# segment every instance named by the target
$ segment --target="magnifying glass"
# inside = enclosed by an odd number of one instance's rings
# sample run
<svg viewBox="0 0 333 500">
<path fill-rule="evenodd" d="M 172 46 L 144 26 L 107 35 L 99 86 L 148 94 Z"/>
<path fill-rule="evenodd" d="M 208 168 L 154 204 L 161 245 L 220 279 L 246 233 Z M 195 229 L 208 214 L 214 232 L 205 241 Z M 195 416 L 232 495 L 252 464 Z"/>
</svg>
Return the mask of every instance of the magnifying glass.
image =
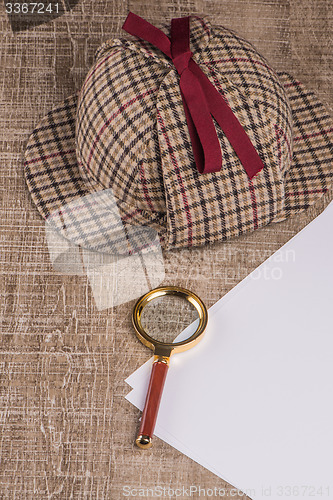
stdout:
<svg viewBox="0 0 333 500">
<path fill-rule="evenodd" d="M 170 357 L 173 353 L 183 352 L 196 345 L 201 339 L 207 325 L 208 315 L 206 307 L 200 298 L 192 292 L 186 289 L 174 286 L 167 286 L 153 289 L 138 300 L 133 311 L 132 319 L 136 335 L 143 344 L 154 352 L 154 359 L 144 408 L 136 441 L 137 446 L 144 449 L 150 448 L 163 389 L 169 365 Z M 196 322 L 190 327 L 185 330 L 181 340 L 173 341 L 177 334 L 181 332 L 186 324 L 192 323 L 196 317 Z"/>
</svg>

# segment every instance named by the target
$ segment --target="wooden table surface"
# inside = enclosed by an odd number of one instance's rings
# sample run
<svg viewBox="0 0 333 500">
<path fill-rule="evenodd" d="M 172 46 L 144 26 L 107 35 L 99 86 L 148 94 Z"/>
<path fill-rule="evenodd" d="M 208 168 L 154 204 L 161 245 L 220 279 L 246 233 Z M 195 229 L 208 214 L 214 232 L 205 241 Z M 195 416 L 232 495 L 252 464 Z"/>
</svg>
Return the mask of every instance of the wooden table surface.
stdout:
<svg viewBox="0 0 333 500">
<path fill-rule="evenodd" d="M 142 452 L 133 444 L 140 412 L 123 398 L 130 391 L 124 379 L 149 358 L 149 353 L 135 338 L 130 321 L 133 302 L 98 312 L 86 276 L 66 276 L 52 268 L 46 243 L 44 224 L 29 196 L 23 176 L 22 156 L 28 136 L 41 117 L 50 109 L 79 88 L 92 63 L 95 50 L 104 40 L 120 34 L 122 23 L 130 9 L 158 26 L 166 20 L 191 13 L 205 13 L 211 20 L 234 30 L 254 44 L 275 69 L 289 71 L 316 93 L 332 114 L 333 98 L 332 22 L 333 14 L 331 0 L 81 0 L 74 8 L 51 22 L 13 33 L 2 2 L 0 9 L 1 36 L 0 41 L 0 139 L 1 247 L 0 270 L 1 281 L 0 392 L 0 499 L 120 499 L 136 488 L 188 488 L 192 485 L 203 488 L 232 488 L 228 484 L 157 438 L 150 452 Z M 164 254 L 165 274 L 164 284 L 175 284 L 195 290 L 209 307 L 313 219 L 332 198 L 332 191 L 305 213 L 292 219 L 229 242 L 198 249 L 175 251 Z M 191 498 L 205 498 L 196 493 Z M 245 498 L 236 494 L 235 499 Z"/>
</svg>

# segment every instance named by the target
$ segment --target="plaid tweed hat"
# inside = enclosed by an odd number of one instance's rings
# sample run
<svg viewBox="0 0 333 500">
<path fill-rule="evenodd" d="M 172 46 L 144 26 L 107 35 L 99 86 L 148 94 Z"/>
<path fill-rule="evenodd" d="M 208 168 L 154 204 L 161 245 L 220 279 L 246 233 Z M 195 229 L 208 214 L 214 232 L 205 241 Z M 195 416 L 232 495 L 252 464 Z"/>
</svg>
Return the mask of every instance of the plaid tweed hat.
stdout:
<svg viewBox="0 0 333 500">
<path fill-rule="evenodd" d="M 134 251 L 158 239 L 166 249 L 201 245 L 225 240 L 287 218 L 306 209 L 328 190 L 333 174 L 333 127 L 327 112 L 314 94 L 288 74 L 275 72 L 251 44 L 224 27 L 211 26 L 208 21 L 195 16 L 172 20 L 170 34 L 167 28 L 160 30 L 130 12 L 124 27 L 134 38 L 109 40 L 101 46 L 79 94 L 71 96 L 45 116 L 31 135 L 25 151 L 25 173 L 28 187 L 41 215 L 64 236 L 85 247 L 104 252 L 128 250 L 129 233 L 133 235 Z"/>
</svg>

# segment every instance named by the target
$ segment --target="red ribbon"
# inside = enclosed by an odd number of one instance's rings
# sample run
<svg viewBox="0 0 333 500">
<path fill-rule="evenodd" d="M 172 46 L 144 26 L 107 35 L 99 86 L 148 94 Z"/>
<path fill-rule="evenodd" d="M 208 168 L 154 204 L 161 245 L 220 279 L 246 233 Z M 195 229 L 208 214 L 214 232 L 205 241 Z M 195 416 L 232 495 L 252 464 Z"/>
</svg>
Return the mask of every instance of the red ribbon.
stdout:
<svg viewBox="0 0 333 500">
<path fill-rule="evenodd" d="M 220 171 L 222 164 L 222 153 L 213 120 L 213 116 L 226 136 L 246 171 L 250 180 L 265 166 L 242 126 L 226 101 L 193 59 L 190 49 L 190 34 L 189 17 L 172 19 L 171 24 L 171 34 L 170 38 L 160 30 L 140 17 L 130 12 L 122 28 L 130 34 L 147 41 L 162 51 L 165 55 L 171 59 L 180 77 L 179 83 L 196 165 L 200 173 L 208 173 Z"/>
</svg>

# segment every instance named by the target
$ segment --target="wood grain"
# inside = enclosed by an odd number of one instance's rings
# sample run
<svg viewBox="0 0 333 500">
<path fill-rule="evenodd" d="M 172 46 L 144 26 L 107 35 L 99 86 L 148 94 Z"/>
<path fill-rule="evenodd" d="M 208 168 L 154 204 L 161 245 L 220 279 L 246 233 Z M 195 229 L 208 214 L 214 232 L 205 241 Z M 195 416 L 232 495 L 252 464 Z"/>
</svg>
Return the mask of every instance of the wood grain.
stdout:
<svg viewBox="0 0 333 500">
<path fill-rule="evenodd" d="M 52 268 L 46 244 L 43 223 L 29 196 L 23 177 L 22 153 L 29 134 L 42 116 L 65 97 L 79 89 L 92 62 L 95 49 L 105 40 L 119 34 L 122 23 L 129 9 L 158 25 L 166 20 L 191 13 L 205 13 L 214 21 L 234 30 L 254 43 L 276 69 L 289 71 L 316 92 L 332 114 L 333 93 L 332 78 L 332 0 L 138 0 L 86 0 L 78 3 L 72 11 L 50 23 L 14 34 L 2 6 L 0 10 L 0 98 L 1 112 L 0 143 L 1 247 L 0 270 L 1 281 L 0 390 L 0 499 L 123 499 L 125 487 L 174 487 L 231 488 L 224 481 L 156 438 L 151 452 L 142 452 L 134 444 L 139 412 L 123 398 L 130 389 L 123 380 L 151 355 L 136 339 L 130 323 L 132 302 L 101 312 L 96 309 L 86 277 L 61 275 Z M 192 289 L 210 306 L 321 212 L 332 196 L 332 191 L 304 214 L 233 241 L 204 248 L 170 252 L 164 256 L 166 275 L 163 284 L 175 284 Z M 236 411 L 225 402 L 226 411 Z"/>
</svg>

